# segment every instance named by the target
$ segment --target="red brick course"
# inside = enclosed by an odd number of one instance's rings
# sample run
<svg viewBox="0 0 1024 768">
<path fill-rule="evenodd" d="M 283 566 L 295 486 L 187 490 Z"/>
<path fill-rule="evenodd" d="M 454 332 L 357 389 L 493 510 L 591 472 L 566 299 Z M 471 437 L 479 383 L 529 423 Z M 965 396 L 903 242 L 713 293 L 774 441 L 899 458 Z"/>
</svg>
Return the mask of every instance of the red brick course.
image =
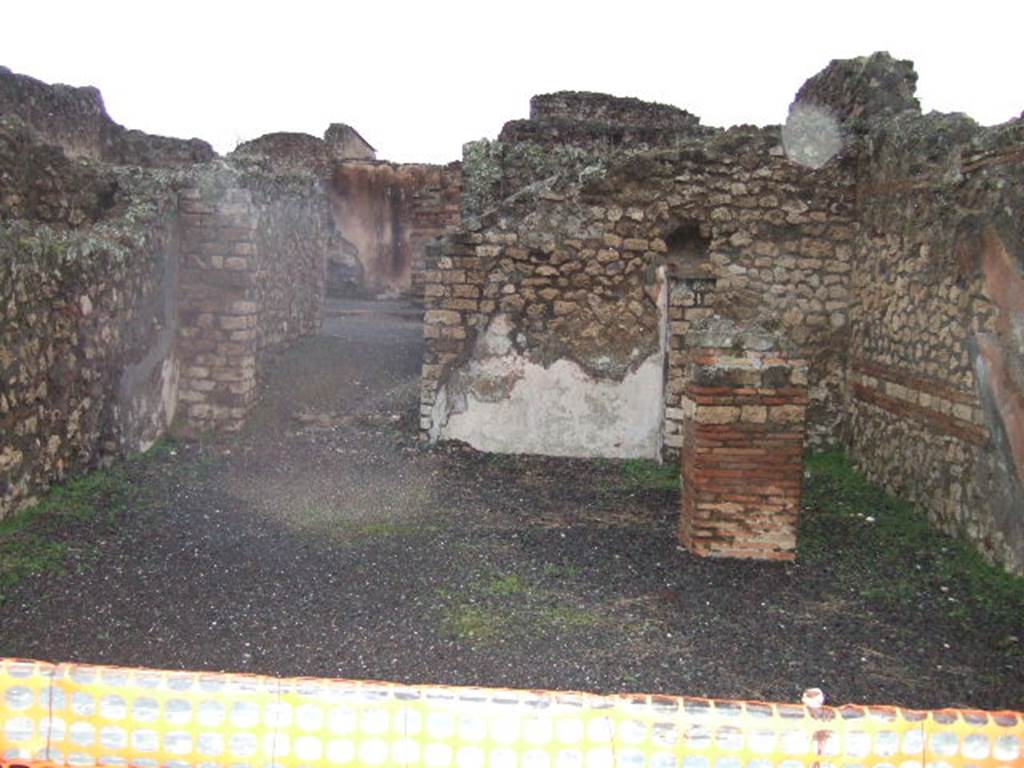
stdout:
<svg viewBox="0 0 1024 768">
<path fill-rule="evenodd" d="M 989 440 L 989 433 L 987 429 L 969 422 L 940 412 L 936 410 L 890 397 L 876 389 L 854 383 L 852 390 L 855 397 L 860 400 L 877 406 L 897 416 L 908 417 L 922 423 L 934 432 L 952 436 L 976 446 L 985 446 Z"/>
</svg>

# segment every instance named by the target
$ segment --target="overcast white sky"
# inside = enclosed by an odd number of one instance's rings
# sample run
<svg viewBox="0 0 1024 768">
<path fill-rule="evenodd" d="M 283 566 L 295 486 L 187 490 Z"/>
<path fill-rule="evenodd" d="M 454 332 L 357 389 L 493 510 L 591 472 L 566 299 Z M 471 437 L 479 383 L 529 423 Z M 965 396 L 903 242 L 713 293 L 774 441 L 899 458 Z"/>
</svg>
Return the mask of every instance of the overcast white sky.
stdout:
<svg viewBox="0 0 1024 768">
<path fill-rule="evenodd" d="M 111 117 L 128 127 L 167 135 L 205 138 L 223 153 L 243 141 L 271 131 L 301 131 L 320 136 L 331 121 L 352 123 L 388 160 L 444 162 L 459 158 L 463 141 L 496 135 L 504 121 L 527 116 L 530 95 L 564 89 L 601 91 L 673 104 L 688 109 L 710 125 L 781 123 L 796 89 L 831 60 L 884 50 L 914 60 L 919 74 L 918 95 L 925 110 L 965 111 L 986 125 L 1006 121 L 1024 111 L 1024 2 L 977 0 L 957 3 L 890 0 L 739 2 L 708 0 L 698 2 L 511 0 L 488 2 L 369 0 L 362 2 L 226 2 L 193 0 L 114 2 L 7 0 L 0 15 L 0 64 L 42 80 L 100 87 Z"/>
</svg>

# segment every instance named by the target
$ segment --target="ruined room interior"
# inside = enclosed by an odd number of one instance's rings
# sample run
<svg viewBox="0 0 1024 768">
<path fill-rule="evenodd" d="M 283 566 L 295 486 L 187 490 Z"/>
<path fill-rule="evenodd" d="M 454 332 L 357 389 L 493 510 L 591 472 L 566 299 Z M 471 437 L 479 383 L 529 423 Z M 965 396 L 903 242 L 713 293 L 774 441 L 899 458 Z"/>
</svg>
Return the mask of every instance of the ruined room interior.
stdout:
<svg viewBox="0 0 1024 768">
<path fill-rule="evenodd" d="M 446 165 L 388 163 L 352 126 L 335 122 L 320 136 L 268 133 L 220 157 L 206 142 L 153 136 L 122 127 L 107 115 L 98 90 L 48 84 L 0 67 L 0 383 L 0 519 L 33 507 L 51 488 L 121 457 L 145 452 L 166 437 L 201 441 L 243 431 L 276 358 L 323 326 L 328 296 L 364 301 L 401 298 L 422 310 L 422 348 L 415 430 L 422 452 L 458 445 L 484 454 L 652 462 L 678 469 L 681 502 L 673 512 L 675 541 L 693 556 L 788 563 L 798 559 L 801 502 L 809 453 L 839 445 L 869 481 L 926 512 L 929 522 L 1011 574 L 1024 576 L 1024 119 L 985 128 L 963 114 L 921 113 L 912 63 L 880 54 L 833 62 L 798 89 L 784 126 L 715 128 L 681 108 L 585 91 L 533 96 L 528 118 L 508 121 L 497 137 L 465 143 L 462 160 Z M 1020 765 L 1023 722 L 1015 715 L 1000 746 L 972 765 Z M 52 670 L 6 665 L 0 676 L 47 676 Z"/>
</svg>

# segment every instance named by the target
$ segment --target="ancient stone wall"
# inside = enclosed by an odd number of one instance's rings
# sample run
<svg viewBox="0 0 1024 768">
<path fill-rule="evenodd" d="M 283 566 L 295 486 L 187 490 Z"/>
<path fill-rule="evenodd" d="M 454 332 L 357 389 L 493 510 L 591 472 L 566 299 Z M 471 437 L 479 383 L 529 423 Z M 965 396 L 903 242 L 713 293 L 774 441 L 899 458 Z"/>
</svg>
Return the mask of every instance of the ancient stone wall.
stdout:
<svg viewBox="0 0 1024 768">
<path fill-rule="evenodd" d="M 418 183 L 411 191 L 411 196 L 408 201 L 408 230 L 410 257 L 410 294 L 419 300 L 423 297 L 427 247 L 430 242 L 457 226 L 461 220 L 462 176 L 461 163 L 457 162 L 444 166 L 413 166 L 421 169 Z"/>
<path fill-rule="evenodd" d="M 334 295 L 369 296 L 421 295 L 424 245 L 459 222 L 462 178 L 460 162 L 442 166 L 419 164 L 397 164 L 375 161 L 375 150 L 351 127 L 337 122 L 328 128 L 323 139 L 300 133 L 271 133 L 242 144 L 230 156 L 233 162 L 258 173 L 280 176 L 312 177 L 321 180 L 332 205 L 336 226 L 342 236 L 341 247 L 331 249 L 328 265 L 328 288 Z"/>
<path fill-rule="evenodd" d="M 339 244 L 327 193 L 309 169 L 290 172 L 263 169 L 249 159 L 195 164 L 168 160 L 188 144 L 123 130 L 106 117 L 98 91 L 45 84 L 0 71 L 0 100 L 25 97 L 0 119 L 0 440 L 0 518 L 29 503 L 50 484 L 118 453 L 145 450 L 176 421 L 185 433 L 214 428 L 237 428 L 255 396 L 260 367 L 276 348 L 319 328 L 324 291 L 325 260 Z M 182 166 L 152 170 L 142 165 Z"/>
<path fill-rule="evenodd" d="M 917 76 L 911 63 L 879 53 L 858 59 L 835 61 L 801 88 L 789 115 L 800 153 L 813 157 L 817 149 L 804 147 L 832 132 L 856 159 L 856 217 L 860 225 L 852 271 L 847 416 L 840 432 L 859 467 L 890 491 L 923 507 L 939 527 L 973 541 L 985 554 L 1017 572 L 1024 572 L 1024 239 L 1020 216 L 1024 207 L 1024 120 L 985 130 L 964 115 L 922 114 L 914 94 Z"/>
<path fill-rule="evenodd" d="M 566 120 L 578 123 L 595 123 L 608 126 L 623 126 L 634 125 L 670 131 L 683 131 L 696 129 L 701 122 L 698 117 L 676 106 L 643 101 L 633 97 L 619 97 L 603 93 L 571 91 L 562 91 L 536 95 L 530 99 L 529 120 L 535 122 L 549 122 L 559 120 Z"/>
<path fill-rule="evenodd" d="M 269 355 L 284 344 L 319 330 L 322 316 L 327 254 L 338 246 L 329 205 L 315 178 L 249 175 L 241 176 L 226 169 L 200 177 L 197 184 L 182 192 L 182 259 L 180 301 L 179 352 L 182 361 L 180 430 L 188 435 L 216 428 L 239 429 L 255 399 L 259 371 Z"/>
<path fill-rule="evenodd" d="M 591 150 L 570 145 L 547 145 L 528 142 L 508 142 L 483 139 L 464 144 L 462 164 L 462 218 L 468 220 L 497 208 L 505 199 L 535 183 L 557 176 L 577 175 L 589 166 L 600 167 L 599 159 Z"/>
<path fill-rule="evenodd" d="M 568 176 L 602 169 L 609 158 L 629 152 L 675 147 L 697 138 L 711 136 L 721 130 L 702 126 L 698 117 L 676 107 L 598 93 L 578 92 L 559 92 L 532 97 L 530 104 L 530 119 L 507 122 L 496 141 L 483 140 L 467 143 L 463 150 L 463 216 L 467 218 L 482 214 L 520 190 L 556 175 Z"/>
<path fill-rule="evenodd" d="M 330 149 L 333 160 L 376 160 L 376 150 L 352 127 L 343 123 L 333 123 L 325 130 L 324 139 Z"/>
<path fill-rule="evenodd" d="M 76 229 L 36 221 L 6 219 L 0 222 L 0 398 L 0 517 L 31 503 L 48 485 L 121 451 L 144 450 L 165 431 L 175 414 L 178 372 L 173 342 L 176 319 L 176 276 L 178 257 L 175 194 L 131 176 L 120 176 L 118 185 L 124 205 L 119 214 Z M 74 210 L 73 199 L 57 209 Z"/>
<path fill-rule="evenodd" d="M 503 128 L 498 141 L 513 143 L 526 141 L 549 146 L 569 145 L 601 152 L 622 148 L 637 150 L 674 147 L 695 137 L 711 135 L 718 130 L 701 126 L 699 117 L 674 106 L 645 102 L 635 98 L 585 92 L 559 92 L 531 97 L 529 120 L 510 121 Z"/>
<path fill-rule="evenodd" d="M 109 169 L 81 163 L 67 157 L 60 147 L 40 143 L 33 132 L 16 115 L 3 115 L 0 121 L 0 219 L 24 219 L 61 226 L 75 227 L 95 222 L 106 216 L 115 203 L 118 185 L 115 174 Z"/>
<path fill-rule="evenodd" d="M 125 129 L 108 117 L 100 92 L 95 88 L 48 84 L 0 66 L 0 115 L 17 115 L 39 139 L 41 143 L 61 147 L 69 157 L 90 159 L 114 164 L 170 168 L 210 161 L 216 154 L 208 143 L 195 139 L 188 140 L 150 135 L 139 131 Z"/>
<path fill-rule="evenodd" d="M 858 197 L 863 229 L 857 245 L 852 309 L 847 435 L 856 464 L 891 491 L 924 507 L 939 527 L 974 541 L 982 551 L 1018 572 L 1024 572 L 1024 242 L 1022 237 L 1024 120 L 985 130 L 963 116 L 923 115 L 911 111 L 871 134 L 873 152 L 861 169 Z"/>
<path fill-rule="evenodd" d="M 53 86 L 0 69 L 0 232 L 5 259 L 0 272 L 0 303 L 5 314 L 0 359 L 4 385 L 0 407 L 0 516 L 27 502 L 49 483 L 115 452 L 143 449 L 166 430 L 174 416 L 182 434 L 239 427 L 254 400 L 261 367 L 278 348 L 320 328 L 327 259 L 343 251 L 329 187 L 335 168 L 354 158 L 372 158 L 375 150 L 350 126 L 332 124 L 323 140 L 301 134 L 272 134 L 244 145 L 223 162 L 202 142 L 167 139 L 124 129 L 109 119 L 96 89 Z M 459 218 L 460 167 L 387 166 L 382 211 L 394 249 L 365 249 L 377 289 L 408 292 L 416 258 L 424 243 Z"/>
<path fill-rule="evenodd" d="M 459 221 L 459 198 L 461 191 L 461 170 L 458 163 L 446 166 L 350 161 L 334 165 L 331 183 L 331 198 L 337 223 L 358 264 L 360 289 L 371 295 L 399 295 L 413 292 L 414 274 L 422 274 L 424 244 Z M 418 290 L 421 281 L 417 278 L 415 283 Z"/>
<path fill-rule="evenodd" d="M 229 180 L 226 184 L 183 190 L 181 203 L 182 257 L 178 338 L 178 350 L 183 361 L 180 384 L 180 422 L 177 428 L 183 434 L 201 433 L 222 426 L 228 429 L 239 429 L 256 396 L 256 369 L 258 306 L 254 296 L 253 278 L 256 271 L 257 216 L 249 191 L 231 185 Z"/>
<path fill-rule="evenodd" d="M 330 147 L 324 140 L 306 133 L 292 132 L 273 132 L 239 144 L 228 156 L 234 163 L 269 173 L 282 174 L 312 174 L 319 177 L 326 177 L 330 174 L 333 159 Z"/>
<path fill-rule="evenodd" d="M 842 417 L 849 273 L 855 232 L 843 169 L 838 161 L 817 171 L 786 159 L 777 130 L 740 128 L 698 139 L 678 150 L 610 156 L 584 177 L 571 173 L 529 186 L 443 243 L 426 274 L 426 336 L 422 427 L 433 439 L 458 438 L 485 449 L 605 455 L 674 455 L 681 444 L 684 336 L 688 321 L 715 312 L 746 322 L 759 322 L 791 339 L 811 362 L 809 422 L 812 440 L 827 440 Z M 530 425 L 521 436 L 509 434 L 519 419 Z M 686 281 L 696 275 L 704 281 L 697 287 Z"/>
<path fill-rule="evenodd" d="M 281 345 L 318 330 L 321 318 L 326 254 L 336 245 L 333 220 L 325 195 L 320 190 L 255 181 L 221 169 L 177 180 L 186 187 L 180 190 L 145 177 L 118 176 L 127 209 L 122 215 L 77 229 L 57 229 L 35 221 L 9 220 L 0 227 L 0 292 L 5 310 L 0 337 L 0 434 L 0 517 L 32 500 L 46 485 L 112 454 L 144 450 L 176 421 L 182 433 L 193 434 L 215 428 L 239 428 L 254 399 L 261 364 Z"/>
<path fill-rule="evenodd" d="M 641 108 L 584 94 L 557 94 L 535 100 L 530 121 L 510 122 L 499 141 L 466 145 L 464 178 L 466 225 L 433 250 L 425 287 L 428 303 L 421 425 L 431 439 L 460 439 L 487 450 L 604 455 L 652 455 L 652 434 L 666 455 L 685 445 L 687 331 L 715 314 L 779 335 L 808 363 L 807 440 L 812 444 L 845 439 L 857 463 L 892 491 L 923 505 L 941 527 L 975 541 L 984 552 L 1018 572 L 1024 567 L 1024 237 L 1021 223 L 1023 120 L 984 130 L 964 116 L 920 115 L 912 64 L 879 54 L 833 64 L 802 87 L 785 128 L 709 130 L 658 107 L 644 125 Z M 675 149 L 651 152 L 644 130 Z M 664 370 L 661 382 L 643 376 L 648 367 Z M 649 403 L 664 397 L 662 421 Z M 640 132 L 618 131 L 633 120 Z"/>
<path fill-rule="evenodd" d="M 257 344 L 258 363 L 282 346 L 319 331 L 322 321 L 327 259 L 341 247 L 330 203 L 318 180 L 272 176 L 247 177 L 244 182 L 251 195 L 257 213 L 255 247 L 254 298 L 258 305 Z"/>
</svg>

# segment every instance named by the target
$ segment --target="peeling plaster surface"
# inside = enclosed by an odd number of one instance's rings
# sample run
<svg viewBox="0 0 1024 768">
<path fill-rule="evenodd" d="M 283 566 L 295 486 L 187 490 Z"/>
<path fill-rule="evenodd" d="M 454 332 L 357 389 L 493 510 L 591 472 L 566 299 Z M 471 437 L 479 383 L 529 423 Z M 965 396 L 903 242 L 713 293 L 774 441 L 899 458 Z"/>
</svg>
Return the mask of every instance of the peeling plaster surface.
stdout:
<svg viewBox="0 0 1024 768">
<path fill-rule="evenodd" d="M 985 232 L 981 264 L 987 293 L 999 310 L 994 333 L 977 333 L 974 345 L 974 365 L 981 399 L 992 431 L 994 452 L 978 465 L 980 484 L 986 486 L 995 526 L 988 535 L 1005 540 L 1000 547 L 1007 567 L 1014 573 L 1024 570 L 1024 421 L 1024 289 L 1024 278 L 999 236 L 989 227 Z M 986 481 L 990 477 L 998 478 L 996 482 Z"/>
<path fill-rule="evenodd" d="M 982 263 L 987 292 L 1000 311 L 997 323 L 998 335 L 979 335 L 978 341 L 981 354 L 988 367 L 990 391 L 1002 419 L 1018 478 L 1024 480 L 1024 380 L 1024 366 L 1020 363 L 1024 322 L 1024 279 L 998 236 L 990 229 L 985 232 L 985 245 Z"/>
<path fill-rule="evenodd" d="M 652 355 L 621 381 L 593 379 L 575 362 L 562 359 L 546 368 L 515 353 L 475 360 L 451 382 L 444 399 L 450 410 L 447 421 L 439 431 L 439 438 L 463 440 L 482 452 L 529 453 L 562 456 L 625 458 L 657 458 L 660 452 L 663 411 L 663 376 L 661 355 Z"/>
<path fill-rule="evenodd" d="M 1022 492 L 1018 469 L 1012 465 L 1012 436 L 1024 433 L 1024 425 L 1020 418 L 1020 411 L 1007 410 L 1002 407 L 1006 395 L 999 383 L 1003 371 L 994 375 L 990 368 L 993 362 L 998 369 L 1003 362 L 1001 349 L 990 339 L 982 335 L 977 338 L 974 360 L 981 398 L 989 424 L 993 426 L 992 434 L 995 450 L 981 454 L 975 472 L 976 482 L 988 498 L 994 524 L 985 533 L 1002 553 L 1003 562 L 1009 571 L 1024 574 L 1024 492 Z"/>
</svg>

